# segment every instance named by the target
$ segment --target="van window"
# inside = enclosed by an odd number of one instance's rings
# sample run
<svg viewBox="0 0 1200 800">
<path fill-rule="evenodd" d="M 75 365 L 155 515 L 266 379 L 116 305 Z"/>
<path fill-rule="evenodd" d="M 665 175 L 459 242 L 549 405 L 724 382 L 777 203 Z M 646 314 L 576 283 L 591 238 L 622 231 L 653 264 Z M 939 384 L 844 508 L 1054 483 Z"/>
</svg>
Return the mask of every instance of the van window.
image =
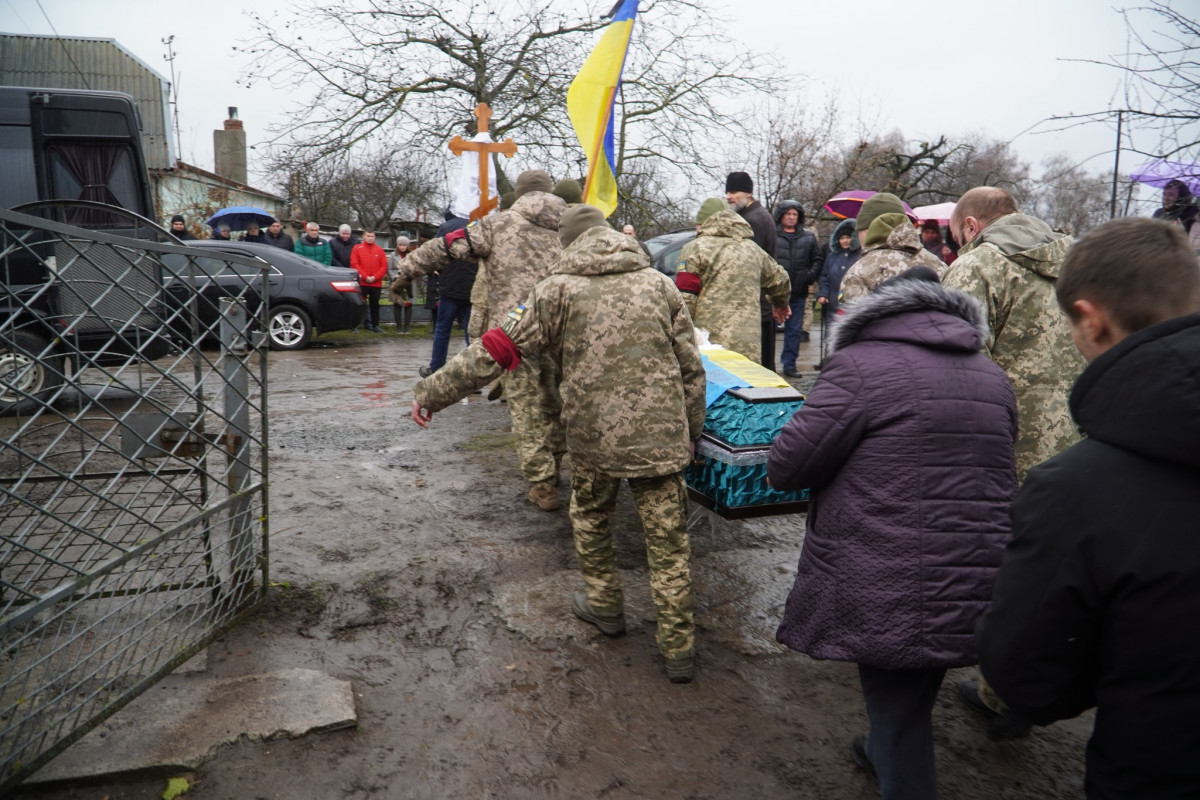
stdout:
<svg viewBox="0 0 1200 800">
<path fill-rule="evenodd" d="M 135 169 L 136 162 L 130 145 L 96 142 L 55 142 L 46 147 L 52 197 L 56 199 L 79 199 L 119 206 L 143 215 L 145 211 L 141 206 Z M 66 223 L 86 227 L 119 227 L 129 224 L 121 217 L 91 210 L 76 209 L 68 211 Z"/>
<path fill-rule="evenodd" d="M 31 131 L 28 126 L 0 125 L 0 177 L 0 208 L 11 208 L 38 199 Z"/>
</svg>

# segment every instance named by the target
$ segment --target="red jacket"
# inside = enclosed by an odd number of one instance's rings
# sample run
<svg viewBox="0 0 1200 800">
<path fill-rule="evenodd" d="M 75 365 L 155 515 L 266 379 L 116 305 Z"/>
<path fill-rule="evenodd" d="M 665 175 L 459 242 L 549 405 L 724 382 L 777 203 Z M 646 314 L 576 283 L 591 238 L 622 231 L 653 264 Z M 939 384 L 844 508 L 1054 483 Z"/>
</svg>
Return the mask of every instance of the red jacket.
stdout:
<svg viewBox="0 0 1200 800">
<path fill-rule="evenodd" d="M 351 266 L 359 272 L 361 285 L 380 288 L 387 271 L 387 257 L 385 251 L 376 244 L 359 243 L 353 249 L 351 255 Z"/>
</svg>

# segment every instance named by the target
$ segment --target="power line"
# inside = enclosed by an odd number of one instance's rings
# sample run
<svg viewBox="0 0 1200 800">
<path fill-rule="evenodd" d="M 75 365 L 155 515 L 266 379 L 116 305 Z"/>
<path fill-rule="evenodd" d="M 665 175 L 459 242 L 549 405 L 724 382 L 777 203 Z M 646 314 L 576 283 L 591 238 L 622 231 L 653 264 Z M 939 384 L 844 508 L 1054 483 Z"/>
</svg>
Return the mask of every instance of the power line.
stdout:
<svg viewBox="0 0 1200 800">
<path fill-rule="evenodd" d="M 45 11 L 40 0 L 36 0 L 39 9 L 47 22 L 68 59 L 82 80 L 86 89 L 91 88 L 86 76 L 76 63 L 73 58 L 63 39 L 58 33 L 48 15 Z"/>
</svg>

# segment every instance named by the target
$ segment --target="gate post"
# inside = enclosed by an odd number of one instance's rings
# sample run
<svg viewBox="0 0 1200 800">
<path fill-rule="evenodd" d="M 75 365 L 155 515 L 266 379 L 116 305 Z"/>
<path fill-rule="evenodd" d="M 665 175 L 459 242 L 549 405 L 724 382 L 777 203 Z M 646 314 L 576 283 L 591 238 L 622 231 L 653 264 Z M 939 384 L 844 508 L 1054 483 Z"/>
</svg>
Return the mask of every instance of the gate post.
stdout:
<svg viewBox="0 0 1200 800">
<path fill-rule="evenodd" d="M 226 297 L 219 300 L 220 323 L 221 367 L 224 380 L 224 414 L 228 424 L 224 443 L 226 454 L 226 486 L 232 501 L 229 510 L 229 531 L 231 578 L 228 598 L 236 603 L 252 590 L 255 571 L 253 527 L 249 511 L 251 497 L 243 493 L 252 482 L 250 455 L 250 436 L 249 369 L 244 359 L 250 351 L 248 340 L 249 316 L 243 299 Z"/>
</svg>

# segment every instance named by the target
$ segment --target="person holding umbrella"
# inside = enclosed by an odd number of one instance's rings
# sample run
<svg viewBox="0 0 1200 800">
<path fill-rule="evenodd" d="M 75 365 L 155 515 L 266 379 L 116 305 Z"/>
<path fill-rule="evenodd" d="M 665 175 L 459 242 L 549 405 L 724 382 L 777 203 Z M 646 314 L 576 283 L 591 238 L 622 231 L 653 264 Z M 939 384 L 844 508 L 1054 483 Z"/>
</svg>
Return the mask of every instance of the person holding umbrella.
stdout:
<svg viewBox="0 0 1200 800">
<path fill-rule="evenodd" d="M 249 220 L 246 224 L 246 230 L 242 241 L 257 243 L 267 244 L 268 242 L 259 225 L 256 220 Z"/>
</svg>

